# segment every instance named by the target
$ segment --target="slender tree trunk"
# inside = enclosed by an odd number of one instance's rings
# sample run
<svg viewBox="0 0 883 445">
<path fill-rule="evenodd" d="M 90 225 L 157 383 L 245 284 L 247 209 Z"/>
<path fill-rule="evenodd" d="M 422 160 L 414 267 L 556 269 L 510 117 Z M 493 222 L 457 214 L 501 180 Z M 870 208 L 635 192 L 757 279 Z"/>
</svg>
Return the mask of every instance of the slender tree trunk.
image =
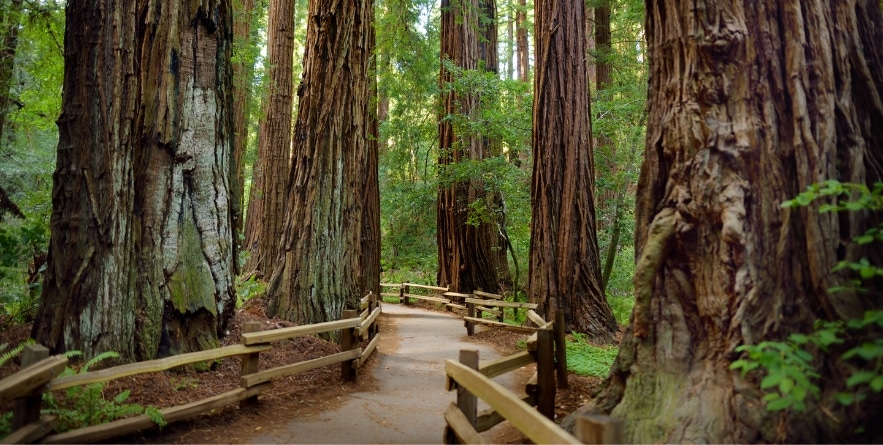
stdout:
<svg viewBox="0 0 883 445">
<path fill-rule="evenodd" d="M 514 58 L 515 54 L 515 30 L 514 16 L 511 9 L 509 9 L 506 16 L 506 71 L 505 79 L 513 79 L 515 68 Z"/>
<path fill-rule="evenodd" d="M 0 142 L 5 128 L 6 118 L 12 103 L 12 92 L 11 88 L 14 76 L 13 72 L 18 42 L 18 31 L 21 22 L 22 0 L 0 0 L 0 46 L 0 93 Z"/>
<path fill-rule="evenodd" d="M 534 169 L 533 173 L 529 297 L 531 302 L 538 303 L 545 318 L 550 320 L 559 309 L 564 311 L 566 328 L 585 333 L 595 341 L 610 342 L 617 329 L 615 319 L 602 291 L 593 199 L 593 162 L 591 146 L 590 110 L 585 57 L 585 7 L 583 2 L 561 2 L 537 0 L 535 8 L 535 26 L 537 63 L 535 68 L 533 130 Z"/>
<path fill-rule="evenodd" d="M 282 240 L 286 200 L 286 182 L 289 176 L 293 104 L 293 88 L 292 73 L 294 42 L 294 0 L 272 0 L 270 4 L 268 19 L 269 94 L 264 103 L 259 135 L 258 158 L 259 168 L 255 168 L 253 184 L 260 178 L 260 188 L 251 193 L 249 207 L 249 220 L 254 219 L 254 223 L 250 222 L 246 240 L 250 255 L 244 267 L 244 272 L 260 271 L 270 273 L 282 254 Z"/>
<path fill-rule="evenodd" d="M 609 3 L 603 2 L 594 9 L 595 47 L 595 53 L 596 97 L 602 98 L 611 82 L 612 66 L 610 62 L 612 47 L 610 25 L 611 14 Z M 595 190 L 597 216 L 597 229 L 599 233 L 611 231 L 611 240 L 614 239 L 613 232 L 617 230 L 616 225 L 615 215 L 611 214 L 611 207 L 615 207 L 618 194 L 626 192 L 613 187 L 601 190 Z M 596 168 L 596 175 L 616 179 L 618 167 L 616 163 L 616 148 L 610 136 L 605 131 L 599 131 L 594 141 L 595 151 L 595 159 L 600 161 L 600 168 Z"/>
<path fill-rule="evenodd" d="M 519 79 L 524 82 L 530 81 L 529 44 L 527 18 L 527 5 L 526 0 L 519 0 L 519 3 L 515 18 L 516 22 L 516 47 L 518 63 L 517 64 L 517 74 Z"/>
<path fill-rule="evenodd" d="M 244 199 L 244 180 L 243 157 L 246 151 L 248 142 L 248 117 L 250 106 L 252 102 L 252 83 L 254 79 L 254 61 L 247 58 L 252 47 L 252 25 L 255 12 L 255 0 L 236 0 L 236 12 L 233 25 L 234 45 L 238 57 L 234 57 L 233 69 L 234 119 L 233 163 L 236 180 L 233 197 L 231 201 L 235 206 L 234 213 L 234 232 L 238 244 L 238 237 L 244 228 L 244 217 L 243 213 Z"/>
<path fill-rule="evenodd" d="M 487 292 L 497 292 L 497 260 L 492 248 L 496 242 L 495 234 L 490 224 L 483 220 L 475 224 L 468 224 L 469 204 L 486 198 L 483 184 L 477 179 L 453 181 L 439 190 L 437 217 L 437 238 L 439 265 L 437 281 L 441 285 L 465 292 L 481 289 Z M 439 128 L 440 146 L 439 164 L 443 175 L 448 174 L 443 168 L 455 168 L 459 162 L 467 160 L 481 160 L 488 156 L 486 144 L 481 135 L 473 134 L 457 134 L 452 121 L 445 117 L 450 115 L 468 116 L 477 106 L 477 98 L 470 94 L 460 94 L 449 88 L 445 91 L 446 85 L 453 80 L 453 75 L 442 64 L 439 79 L 442 104 Z M 441 58 L 449 60 L 458 67 L 469 70 L 477 70 L 479 57 L 479 0 L 443 0 L 442 5 L 441 24 Z"/>
<path fill-rule="evenodd" d="M 58 120 L 59 136 L 56 167 L 53 177 L 53 207 L 50 223 L 51 235 L 41 301 L 32 336 L 55 352 L 80 349 L 87 357 L 112 349 L 128 360 L 135 358 L 136 348 L 134 340 L 139 303 L 135 287 L 137 266 L 133 230 L 139 223 L 133 216 L 134 196 L 132 160 L 138 142 L 133 130 L 139 86 L 135 52 L 136 14 L 134 2 L 117 2 L 109 0 L 67 2 L 66 10 L 64 83 L 61 114 Z M 112 56 L 119 44 L 128 49 Z"/>
<path fill-rule="evenodd" d="M 595 36 L 595 8 L 586 8 L 586 49 L 587 71 L 587 77 L 589 85 L 595 85 L 597 80 L 596 61 L 594 55 L 596 49 Z"/>
<path fill-rule="evenodd" d="M 361 296 L 370 291 L 380 299 L 381 251 L 380 205 L 379 168 L 379 117 L 380 109 L 378 100 L 378 107 L 369 107 L 367 132 L 369 136 L 366 142 L 366 161 L 364 173 L 365 183 L 363 187 L 363 226 L 360 263 L 361 281 Z M 371 52 L 376 46 L 376 37 L 374 23 L 374 8 L 370 6 L 366 12 L 370 24 L 364 32 L 368 34 L 367 40 L 369 51 L 369 100 L 372 105 L 378 96 L 377 69 L 376 55 L 371 58 Z"/>
<path fill-rule="evenodd" d="M 847 271 L 831 272 L 838 261 L 868 258 L 872 264 L 881 265 L 879 247 L 850 242 L 880 220 L 878 215 L 818 213 L 820 202 L 805 208 L 780 207 L 811 184 L 829 179 L 871 185 L 883 179 L 883 126 L 875 123 L 883 122 L 883 17 L 879 0 L 862 0 L 845 2 L 670 0 L 648 4 L 646 23 L 650 67 L 648 135 L 637 195 L 635 298 L 634 319 L 603 389 L 590 409 L 625 418 L 627 442 L 878 442 L 881 437 L 881 403 L 870 400 L 858 409 L 837 404 L 833 396 L 844 389 L 844 366 L 836 350 L 814 357 L 820 373 L 820 398 L 809 396 L 807 412 L 765 411 L 758 371 L 745 376 L 729 368 L 738 345 L 781 339 L 794 332 L 810 332 L 816 320 L 843 320 L 861 316 L 864 308 L 882 306 L 878 292 L 866 296 L 827 290 L 855 278 Z"/>
<path fill-rule="evenodd" d="M 177 7 L 163 0 L 144 0 L 140 11 L 141 35 L 141 107 L 136 130 L 141 143 L 135 158 L 136 215 L 138 224 L 139 292 L 145 308 L 138 316 L 137 339 L 146 356 L 152 356 L 151 347 L 160 339 L 159 356 L 215 348 L 235 305 L 234 275 L 236 256 L 236 244 L 233 237 L 233 206 L 231 199 L 236 181 L 232 158 L 233 124 L 232 81 L 232 9 L 227 0 L 191 2 Z"/>
<path fill-rule="evenodd" d="M 298 93 L 300 102 L 294 137 L 293 165 L 288 191 L 289 197 L 284 230 L 284 255 L 274 270 L 268 288 L 269 304 L 268 313 L 299 323 L 311 323 L 339 319 L 344 308 L 356 308 L 367 280 L 361 270 L 379 270 L 379 264 L 366 264 L 380 259 L 370 253 L 367 258 L 355 250 L 362 246 L 367 224 L 363 218 L 377 218 L 365 205 L 376 198 L 365 196 L 371 162 L 369 140 L 373 132 L 374 114 L 372 107 L 373 82 L 369 78 L 370 59 L 373 51 L 373 2 L 369 0 L 338 1 L 317 0 L 310 3 L 303 81 Z"/>
</svg>

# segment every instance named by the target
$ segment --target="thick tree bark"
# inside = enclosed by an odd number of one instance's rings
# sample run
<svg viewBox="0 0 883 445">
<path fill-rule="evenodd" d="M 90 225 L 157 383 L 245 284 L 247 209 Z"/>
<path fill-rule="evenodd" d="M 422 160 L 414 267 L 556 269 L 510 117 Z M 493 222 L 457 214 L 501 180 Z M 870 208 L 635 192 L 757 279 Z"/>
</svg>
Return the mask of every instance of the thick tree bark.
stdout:
<svg viewBox="0 0 883 445">
<path fill-rule="evenodd" d="M 378 217 L 365 210 L 366 202 L 375 198 L 365 197 L 369 165 L 369 143 L 373 122 L 372 102 L 373 82 L 368 78 L 373 41 L 373 2 L 369 0 L 348 1 L 318 0 L 310 3 L 303 81 L 298 91 L 300 102 L 294 137 L 294 154 L 284 232 L 284 254 L 273 273 L 268 287 L 269 313 L 299 323 L 311 323 L 339 319 L 344 308 L 357 308 L 363 281 L 361 273 L 364 261 L 379 261 L 372 254 L 369 260 L 359 252 L 367 224 L 362 219 Z M 372 270 L 379 270 L 379 264 L 365 265 Z"/>
<path fill-rule="evenodd" d="M 237 9 L 234 18 L 233 30 L 234 38 L 234 49 L 239 53 L 233 64 L 234 126 L 235 137 L 233 143 L 233 167 L 235 171 L 236 183 L 233 189 L 234 193 L 231 201 L 234 206 L 234 232 L 238 244 L 240 234 L 244 229 L 244 180 L 243 157 L 247 148 L 249 127 L 247 118 L 252 100 L 252 83 L 254 79 L 254 60 L 248 60 L 247 55 L 252 47 L 252 24 L 254 20 L 255 8 L 255 0 L 238 0 L 235 4 Z"/>
<path fill-rule="evenodd" d="M 379 146 L 380 142 L 379 127 L 381 107 L 379 100 L 376 108 L 370 107 L 367 131 L 369 135 L 366 145 L 367 150 L 364 177 L 365 183 L 363 187 L 363 226 L 360 263 L 361 287 L 360 295 L 364 295 L 371 291 L 380 300 L 381 252 L 379 163 Z M 375 99 L 378 97 L 378 89 L 377 78 L 373 74 L 377 72 L 376 55 L 369 60 L 369 85 L 371 97 Z M 366 11 L 369 15 L 368 22 L 373 24 L 366 29 L 368 48 L 376 48 L 376 35 L 374 27 L 374 11 L 373 7 Z"/>
<path fill-rule="evenodd" d="M 469 292 L 479 289 L 494 293 L 498 291 L 497 272 L 497 258 L 492 249 L 496 242 L 495 232 L 489 222 L 481 221 L 476 224 L 467 223 L 469 216 L 469 204 L 486 198 L 483 184 L 477 179 L 453 181 L 439 190 L 437 209 L 437 238 L 439 265 L 437 280 L 441 286 L 448 286 L 462 292 Z M 453 80 L 453 75 L 442 64 L 439 79 L 442 103 L 439 124 L 440 149 L 439 162 L 443 175 L 447 174 L 445 167 L 456 168 L 456 164 L 464 160 L 481 160 L 488 156 L 487 145 L 480 134 L 457 134 L 452 121 L 445 117 L 454 115 L 467 116 L 476 108 L 478 99 L 474 95 L 458 93 L 445 86 Z M 441 18 L 441 58 L 449 60 L 461 69 L 474 70 L 478 68 L 479 52 L 479 0 L 443 0 Z"/>
<path fill-rule="evenodd" d="M 61 114 L 58 120 L 59 134 L 57 162 L 53 178 L 53 209 L 50 221 L 51 235 L 40 307 L 31 336 L 54 351 L 80 350 L 89 357 L 111 349 L 129 360 L 135 357 L 135 320 L 137 311 L 135 239 L 132 232 L 139 223 L 133 218 L 134 196 L 132 159 L 137 142 L 133 129 L 139 86 L 134 47 L 136 31 L 136 15 L 134 2 L 117 2 L 109 0 L 67 2 L 66 11 L 64 83 Z M 120 42 L 130 50 L 113 54 Z"/>
<path fill-rule="evenodd" d="M 866 258 L 881 265 L 879 248 L 849 242 L 872 224 L 866 213 L 818 213 L 820 202 L 806 208 L 782 208 L 779 204 L 805 190 L 808 185 L 829 179 L 869 185 L 883 180 L 883 58 L 883 17 L 879 0 L 810 3 L 798 1 L 668 1 L 648 3 L 646 25 L 650 66 L 648 136 L 638 191 L 636 219 L 636 303 L 632 325 L 626 333 L 620 352 L 593 410 L 611 413 L 626 420 L 626 442 L 844 442 L 880 440 L 881 404 L 868 402 L 860 409 L 845 408 L 832 399 L 834 393 L 843 389 L 843 371 L 838 352 L 817 355 L 821 399 L 811 398 L 807 412 L 766 412 L 756 372 L 744 377 L 729 368 L 738 345 L 781 339 L 793 332 L 810 332 L 816 319 L 841 320 L 860 316 L 864 307 L 881 305 L 880 297 L 827 291 L 852 279 L 848 272 L 831 272 L 838 261 Z M 856 426 L 866 427 L 865 436 L 855 433 Z"/>
<path fill-rule="evenodd" d="M 141 2 L 140 16 L 141 80 L 141 105 L 136 129 L 140 145 L 135 157 L 135 177 L 138 250 L 138 290 L 144 308 L 138 315 L 136 338 L 145 357 L 152 357 L 159 338 L 159 355 L 183 353 L 215 347 L 235 306 L 234 275 L 237 245 L 233 240 L 233 206 L 231 199 L 236 180 L 232 166 L 233 116 L 232 89 L 232 10 L 228 0 L 203 0 L 176 7 L 163 0 L 150 0 Z"/>
<path fill-rule="evenodd" d="M 289 176 L 293 104 L 293 89 L 292 72 L 294 41 L 294 22 L 295 0 L 272 0 L 269 5 L 268 28 L 269 94 L 264 103 L 259 135 L 258 159 L 254 173 L 253 185 L 259 183 L 260 188 L 252 188 L 248 212 L 248 227 L 245 244 L 250 254 L 243 269 L 246 273 L 257 271 L 270 273 L 282 254 L 282 239 L 286 200 L 286 182 Z"/>
<path fill-rule="evenodd" d="M 532 185 L 532 204 L 529 295 L 530 301 L 539 304 L 541 313 L 547 319 L 552 319 L 556 310 L 564 310 L 566 329 L 586 333 L 593 341 L 610 342 L 617 329 L 615 319 L 602 291 L 593 199 L 593 161 L 591 148 L 590 108 L 585 59 L 585 7 L 583 2 L 563 2 L 538 0 L 535 5 L 536 53 L 533 124 L 534 167 Z"/>
</svg>

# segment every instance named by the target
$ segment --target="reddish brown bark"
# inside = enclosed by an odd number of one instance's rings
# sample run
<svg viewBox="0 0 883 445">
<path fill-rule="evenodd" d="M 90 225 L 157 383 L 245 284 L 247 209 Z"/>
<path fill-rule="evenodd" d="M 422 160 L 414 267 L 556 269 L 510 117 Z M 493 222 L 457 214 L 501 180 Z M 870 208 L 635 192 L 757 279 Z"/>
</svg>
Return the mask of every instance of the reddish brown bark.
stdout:
<svg viewBox="0 0 883 445">
<path fill-rule="evenodd" d="M 857 245 L 850 240 L 879 221 L 864 213 L 818 213 L 820 201 L 807 208 L 784 208 L 779 205 L 813 184 L 828 179 L 870 185 L 883 180 L 883 126 L 883 88 L 883 14 L 878 0 L 844 2 L 672 0 L 648 4 L 646 26 L 650 67 L 648 133 L 638 191 L 636 217 L 636 304 L 632 322 L 604 388 L 592 408 L 625 419 L 627 442 L 878 442 L 881 436 L 879 400 L 868 402 L 858 409 L 843 407 L 833 396 L 844 389 L 844 366 L 837 351 L 816 355 L 821 397 L 809 397 L 807 412 L 766 411 L 758 371 L 744 376 L 728 367 L 740 355 L 733 350 L 740 345 L 783 339 L 792 332 L 810 332 L 816 320 L 842 320 L 861 316 L 864 308 L 881 306 L 878 298 L 828 290 L 853 278 L 847 271 L 831 272 L 838 261 L 864 258 L 881 265 L 879 247 Z"/>
<path fill-rule="evenodd" d="M 595 341 L 610 342 L 617 329 L 615 319 L 602 291 L 593 199 L 593 163 L 591 139 L 589 91 L 587 81 L 585 55 L 585 8 L 583 2 L 562 2 L 538 0 L 536 4 L 535 25 L 537 63 L 535 68 L 533 130 L 534 167 L 532 185 L 532 203 L 529 298 L 540 305 L 539 309 L 546 319 L 552 319 L 556 310 L 564 310 L 566 328 L 585 333 Z"/>
</svg>

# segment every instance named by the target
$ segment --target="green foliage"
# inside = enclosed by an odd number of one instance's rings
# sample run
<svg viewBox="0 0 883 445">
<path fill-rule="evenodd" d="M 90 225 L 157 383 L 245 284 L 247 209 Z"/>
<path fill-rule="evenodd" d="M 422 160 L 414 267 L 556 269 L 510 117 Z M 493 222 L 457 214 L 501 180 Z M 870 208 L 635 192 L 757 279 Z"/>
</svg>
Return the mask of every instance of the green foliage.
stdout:
<svg viewBox="0 0 883 445">
<path fill-rule="evenodd" d="M 813 351 L 828 353 L 833 345 L 846 345 L 847 349 L 839 358 L 851 371 L 844 384 L 849 391 L 836 394 L 837 400 L 845 406 L 865 400 L 869 392 L 880 393 L 883 389 L 883 310 L 867 310 L 862 319 L 852 319 L 845 322 L 817 320 L 814 331 L 808 334 L 792 333 L 785 342 L 763 342 L 757 345 L 741 345 L 736 352 L 746 352 L 747 356 L 733 362 L 729 368 L 741 370 L 742 375 L 759 368 L 766 372 L 760 387 L 766 391 L 765 399 L 767 409 L 773 411 L 788 409 L 802 411 L 806 409 L 805 401 L 808 395 L 819 396 L 820 389 L 814 381 L 820 377 L 814 363 Z M 781 207 L 792 208 L 814 205 L 817 200 L 833 198 L 833 202 L 818 205 L 818 212 L 854 212 L 883 210 L 883 183 L 877 183 L 871 189 L 863 184 L 846 184 L 832 179 L 812 186 L 793 199 L 784 202 Z M 832 288 L 829 292 L 848 290 L 861 291 L 862 281 L 883 275 L 882 269 L 863 258 L 857 261 L 840 261 L 833 271 L 850 270 L 860 277 L 851 281 L 851 286 Z M 858 244 L 866 244 L 876 241 L 883 241 L 883 225 L 877 225 L 853 240 Z"/>
<path fill-rule="evenodd" d="M 618 353 L 618 348 L 614 346 L 600 346 L 589 343 L 584 335 L 579 333 L 574 333 L 569 341 L 566 342 L 567 361 L 568 370 L 580 375 L 598 377 L 603 378 L 607 376 L 612 365 Z"/>
<path fill-rule="evenodd" d="M 60 432 L 97 425 L 140 414 L 145 414 L 161 428 L 166 424 L 157 408 L 125 403 L 130 395 L 130 390 L 125 390 L 109 399 L 105 397 L 103 383 L 93 384 L 68 388 L 63 397 L 57 397 L 52 393 L 44 394 L 42 414 L 57 415 L 60 423 L 55 429 Z M 119 358 L 119 353 L 109 351 L 98 355 L 85 363 L 80 369 L 81 374 L 88 372 L 89 368 L 105 360 Z M 67 367 L 61 377 L 73 375 L 77 373 L 74 369 Z M 71 357 L 82 355 L 79 351 L 72 351 L 64 355 Z"/>
<path fill-rule="evenodd" d="M 189 388 L 197 388 L 199 383 L 199 379 L 192 377 L 185 376 L 180 378 L 170 378 L 169 382 L 173 389 L 173 390 L 178 391 Z"/>
<path fill-rule="evenodd" d="M 236 282 L 237 308 L 245 302 L 253 298 L 263 295 L 266 290 L 267 283 L 259 279 L 255 276 L 252 276 L 246 279 L 242 279 L 245 277 L 239 277 Z"/>
<path fill-rule="evenodd" d="M 7 362 L 21 353 L 26 345 L 35 343 L 34 339 L 28 339 L 17 346 L 6 352 L 6 348 L 9 346 L 6 343 L 0 344 L 0 353 L 3 353 L 0 356 L 0 366 L 2 366 Z"/>
</svg>

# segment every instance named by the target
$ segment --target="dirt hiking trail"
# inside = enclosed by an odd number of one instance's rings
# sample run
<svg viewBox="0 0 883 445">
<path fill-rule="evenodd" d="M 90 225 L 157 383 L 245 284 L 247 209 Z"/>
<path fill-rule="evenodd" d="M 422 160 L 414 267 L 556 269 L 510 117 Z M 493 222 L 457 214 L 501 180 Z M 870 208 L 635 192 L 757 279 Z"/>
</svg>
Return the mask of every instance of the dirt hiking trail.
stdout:
<svg viewBox="0 0 883 445">
<path fill-rule="evenodd" d="M 456 399 L 456 391 L 445 391 L 444 360 L 458 358 L 460 349 L 478 349 L 481 363 L 498 358 L 500 354 L 491 346 L 468 342 L 463 322 L 451 314 L 431 311 L 397 304 L 383 304 L 382 315 L 387 321 L 374 357 L 375 363 L 359 374 L 358 379 L 373 378 L 377 386 L 369 392 L 353 392 L 332 409 L 297 418 L 277 419 L 247 440 L 251 443 L 337 443 L 341 444 L 372 443 L 394 444 L 441 443 L 445 424 L 443 414 L 448 405 Z M 507 388 L 516 392 L 514 374 L 510 373 L 494 379 Z M 491 441 L 496 433 L 493 429 L 482 434 Z M 479 410 L 488 408 L 479 401 Z"/>
</svg>

